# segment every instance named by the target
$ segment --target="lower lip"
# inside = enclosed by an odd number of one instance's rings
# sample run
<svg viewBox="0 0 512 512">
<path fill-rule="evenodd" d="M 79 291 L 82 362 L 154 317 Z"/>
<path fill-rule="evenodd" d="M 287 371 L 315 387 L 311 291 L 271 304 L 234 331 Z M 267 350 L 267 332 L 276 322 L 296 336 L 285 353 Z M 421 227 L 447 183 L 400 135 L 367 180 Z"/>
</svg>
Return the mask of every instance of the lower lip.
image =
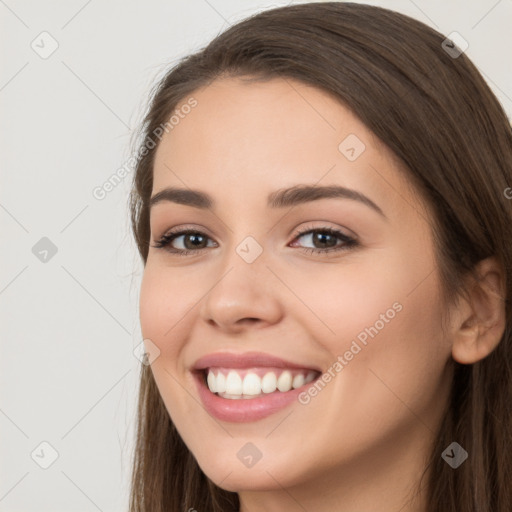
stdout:
<svg viewBox="0 0 512 512">
<path fill-rule="evenodd" d="M 299 388 L 291 390 L 287 392 L 274 392 L 259 398 L 243 399 L 225 399 L 211 392 L 204 380 L 204 376 L 202 372 L 198 372 L 193 374 L 203 404 L 208 413 L 220 420 L 235 423 L 251 422 L 259 420 L 269 416 L 283 409 L 298 399 L 299 394 L 316 381 L 313 381 Z"/>
</svg>

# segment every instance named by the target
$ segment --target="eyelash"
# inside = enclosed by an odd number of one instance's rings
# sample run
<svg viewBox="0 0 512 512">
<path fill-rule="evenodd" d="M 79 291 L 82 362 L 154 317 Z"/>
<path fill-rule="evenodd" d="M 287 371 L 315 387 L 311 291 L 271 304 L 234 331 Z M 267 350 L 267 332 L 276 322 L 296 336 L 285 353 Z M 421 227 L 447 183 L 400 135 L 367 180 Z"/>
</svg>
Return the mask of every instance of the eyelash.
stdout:
<svg viewBox="0 0 512 512">
<path fill-rule="evenodd" d="M 312 254 L 338 252 L 348 250 L 359 245 L 357 240 L 335 229 L 328 227 L 316 227 L 314 228 L 307 228 L 303 231 L 299 232 L 295 234 L 293 240 L 300 238 L 305 235 L 316 232 L 325 233 L 335 236 L 343 241 L 344 245 L 336 247 L 324 249 L 305 247 L 299 248 L 305 253 Z M 171 242 L 180 236 L 192 234 L 208 237 L 207 235 L 196 229 L 179 229 L 181 230 L 171 231 L 162 236 L 152 247 L 159 249 L 164 249 L 173 254 L 180 256 L 188 256 L 194 253 L 196 254 L 206 248 L 194 249 L 175 249 L 170 247 Z"/>
</svg>

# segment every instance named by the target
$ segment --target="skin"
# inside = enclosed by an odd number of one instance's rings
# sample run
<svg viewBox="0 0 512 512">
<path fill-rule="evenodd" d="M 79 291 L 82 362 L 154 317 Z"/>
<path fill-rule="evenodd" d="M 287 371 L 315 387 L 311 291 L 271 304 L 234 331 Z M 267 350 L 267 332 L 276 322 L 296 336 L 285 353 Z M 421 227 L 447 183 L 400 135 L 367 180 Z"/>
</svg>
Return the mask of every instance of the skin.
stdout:
<svg viewBox="0 0 512 512">
<path fill-rule="evenodd" d="M 151 210 L 151 246 L 172 228 L 191 227 L 207 235 L 208 245 L 189 256 L 174 255 L 164 248 L 150 247 L 141 287 L 140 317 L 143 336 L 157 346 L 161 353 L 151 366 L 157 385 L 174 424 L 206 475 L 222 488 L 240 493 L 241 512 L 276 511 L 426 511 L 423 493 L 416 492 L 434 434 L 439 427 L 450 390 L 453 352 L 468 363 L 485 356 L 499 340 L 500 322 L 485 335 L 477 328 L 473 306 L 463 301 L 453 309 L 451 323 L 443 330 L 440 322 L 447 310 L 442 304 L 432 236 L 431 215 L 391 153 L 348 109 L 323 91 L 287 78 L 247 84 L 237 79 L 221 79 L 192 94 L 199 104 L 162 138 L 155 157 L 153 194 L 169 186 L 202 190 L 213 197 L 217 205 L 209 210 L 168 202 L 157 203 Z M 328 370 L 359 335 L 397 302 L 403 307 L 306 406 L 298 402 L 260 421 L 237 424 L 213 419 L 203 408 L 189 370 L 200 356 L 220 351 L 259 351 Z M 356 200 L 329 198 L 281 209 L 267 208 L 266 197 L 271 191 L 300 184 L 345 186 L 363 193 L 380 207 L 386 218 Z M 295 232 L 331 227 L 357 238 L 359 246 L 332 253 L 306 253 L 302 249 L 319 247 L 308 235 L 294 236 Z M 355 134 L 367 147 L 355 161 L 349 161 L 337 146 L 350 134 Z M 253 263 L 246 263 L 235 249 L 250 234 L 264 251 Z M 249 441 L 263 454 L 255 466 L 246 468 L 236 454 Z M 490 301 L 477 310 L 488 320 L 499 318 L 498 303 Z M 174 240 L 173 248 L 184 248 L 185 236 Z M 488 262 L 485 275 L 496 276 L 495 267 Z"/>
</svg>

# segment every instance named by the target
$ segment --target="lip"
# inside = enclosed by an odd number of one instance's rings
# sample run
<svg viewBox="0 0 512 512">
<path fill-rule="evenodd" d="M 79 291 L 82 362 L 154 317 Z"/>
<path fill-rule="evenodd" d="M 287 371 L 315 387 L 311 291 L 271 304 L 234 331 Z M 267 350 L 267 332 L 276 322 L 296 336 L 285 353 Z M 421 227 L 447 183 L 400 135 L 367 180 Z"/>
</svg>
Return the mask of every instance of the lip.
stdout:
<svg viewBox="0 0 512 512">
<path fill-rule="evenodd" d="M 208 413 L 219 420 L 235 423 L 254 422 L 265 418 L 285 408 L 298 400 L 298 396 L 308 388 L 313 385 L 321 374 L 321 370 L 317 368 L 292 362 L 267 354 L 254 352 L 247 352 L 242 354 L 224 353 L 216 353 L 205 356 L 196 361 L 191 371 L 201 400 Z M 271 367 L 315 370 L 319 375 L 315 380 L 298 388 L 285 392 L 274 392 L 260 398 L 240 399 L 229 399 L 223 398 L 210 391 L 206 382 L 206 369 L 215 366 L 243 369 L 254 367 Z"/>
<path fill-rule="evenodd" d="M 285 392 L 274 392 L 260 398 L 243 399 L 226 399 L 218 396 L 210 391 L 205 381 L 204 375 L 204 371 L 198 370 L 193 375 L 202 403 L 209 414 L 220 420 L 235 423 L 253 422 L 262 419 L 275 413 L 285 408 L 294 402 L 298 401 L 298 395 L 315 383 L 317 379 L 301 387 Z"/>
<path fill-rule="evenodd" d="M 312 370 L 319 372 L 323 371 L 317 367 L 285 360 L 269 354 L 257 352 L 234 353 L 224 352 L 218 352 L 201 357 L 195 362 L 191 371 L 197 371 L 204 370 L 211 367 L 220 367 L 244 369 L 255 367 L 270 367 Z"/>
</svg>

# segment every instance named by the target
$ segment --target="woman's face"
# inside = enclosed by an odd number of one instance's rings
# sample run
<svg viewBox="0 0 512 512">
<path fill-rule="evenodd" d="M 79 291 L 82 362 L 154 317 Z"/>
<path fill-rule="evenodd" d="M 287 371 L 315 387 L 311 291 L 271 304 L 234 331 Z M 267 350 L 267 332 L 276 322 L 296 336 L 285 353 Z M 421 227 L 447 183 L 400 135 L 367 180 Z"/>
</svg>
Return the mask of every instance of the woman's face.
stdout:
<svg viewBox="0 0 512 512">
<path fill-rule="evenodd" d="M 369 481 L 386 469 L 386 477 L 421 473 L 428 443 L 439 424 L 449 391 L 451 344 L 441 329 L 442 306 L 429 214 L 404 177 L 392 155 L 352 113 L 325 92 L 290 79 L 246 84 L 237 79 L 223 79 L 193 93 L 197 105 L 182 110 L 178 120 L 160 142 L 154 165 L 153 196 L 171 187 L 184 192 L 161 194 L 150 210 L 151 245 L 144 273 L 140 301 L 141 327 L 150 351 L 160 350 L 151 367 L 164 403 L 178 431 L 208 477 L 226 490 L 242 491 L 328 485 L 329 475 L 353 481 L 363 474 Z M 204 382 L 211 371 L 210 383 L 231 396 L 213 394 Z M 153 247 L 172 230 L 167 247 Z"/>
</svg>

